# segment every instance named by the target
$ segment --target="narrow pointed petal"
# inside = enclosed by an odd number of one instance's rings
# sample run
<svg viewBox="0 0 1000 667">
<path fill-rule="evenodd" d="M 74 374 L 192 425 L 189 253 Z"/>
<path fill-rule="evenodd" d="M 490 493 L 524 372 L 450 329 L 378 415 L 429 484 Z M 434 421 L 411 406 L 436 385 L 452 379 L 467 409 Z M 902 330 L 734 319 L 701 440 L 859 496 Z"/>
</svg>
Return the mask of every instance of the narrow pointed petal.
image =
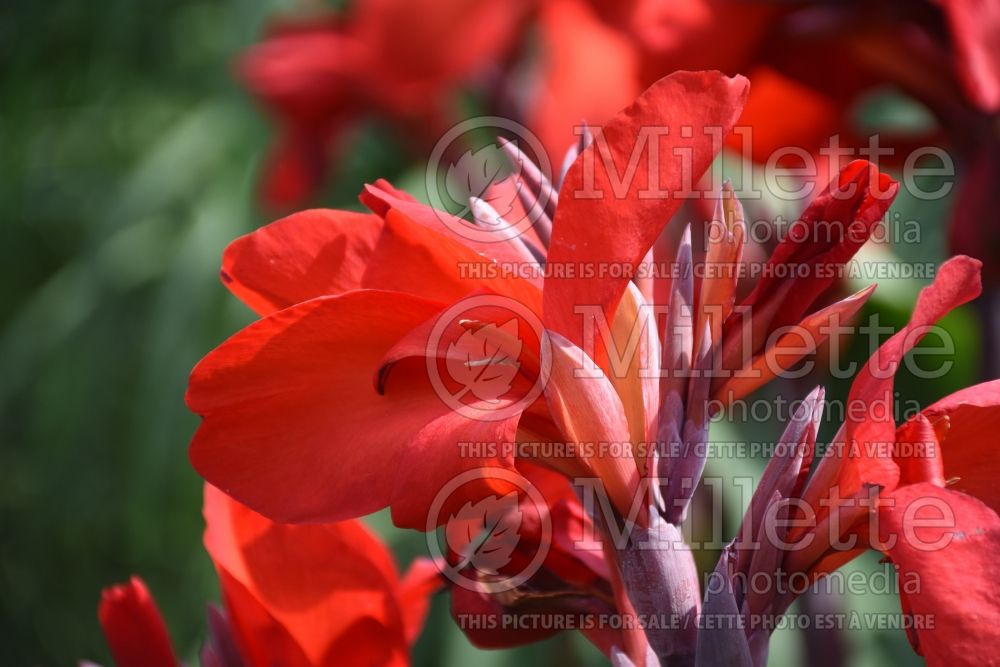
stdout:
<svg viewBox="0 0 1000 667">
<path fill-rule="evenodd" d="M 638 273 L 631 283 L 639 288 L 644 299 L 651 304 L 655 302 L 655 281 L 654 276 L 655 264 L 654 247 L 650 247 L 640 264 Z"/>
<path fill-rule="evenodd" d="M 842 326 L 857 314 L 874 291 L 877 285 L 872 285 L 846 298 L 809 315 L 784 333 L 779 329 L 777 339 L 741 369 L 735 371 L 728 377 L 720 377 L 713 388 L 713 397 L 727 403 L 747 395 L 793 367 L 806 356 L 812 353 L 828 339 L 832 323 L 838 323 Z"/>
<path fill-rule="evenodd" d="M 761 524 L 757 539 L 752 548 L 749 567 L 746 572 L 747 582 L 758 582 L 748 587 L 746 591 L 742 610 L 745 616 L 751 619 L 761 619 L 766 614 L 773 613 L 773 602 L 778 589 L 776 576 L 784 557 L 782 549 L 772 538 L 784 540 L 784 536 L 775 522 L 785 508 L 783 504 L 785 499 L 777 489 L 771 494 L 761 519 Z M 758 585 L 760 581 L 769 582 L 763 586 Z"/>
<path fill-rule="evenodd" d="M 657 373 L 661 355 L 655 315 L 652 305 L 645 301 L 635 283 L 629 285 L 625 295 L 619 305 L 611 330 L 611 337 L 614 342 L 614 350 L 609 350 L 609 355 L 616 360 L 609 362 L 610 369 L 609 377 L 621 400 L 627 417 L 632 442 L 636 444 L 647 443 L 653 435 L 659 406 L 659 380 Z M 645 452 L 637 447 L 636 452 L 640 473 L 645 474 Z"/>
<path fill-rule="evenodd" d="M 662 399 L 672 394 L 677 394 L 682 402 L 686 396 L 694 356 L 693 307 L 694 282 L 691 247 L 691 230 L 689 224 L 683 232 L 675 261 L 676 275 L 671 284 L 671 294 L 663 338 L 663 376 L 660 393 Z"/>
<path fill-rule="evenodd" d="M 784 498 L 797 497 L 803 468 L 807 470 L 810 463 L 822 414 L 825 393 L 822 387 L 816 387 L 806 398 L 792 417 L 777 444 L 779 448 L 766 466 L 744 516 L 741 531 L 735 544 L 738 555 L 737 572 L 749 572 L 751 553 L 745 542 L 753 543 L 759 541 L 764 515 L 775 493 Z"/>
<path fill-rule="evenodd" d="M 478 225 L 489 229 L 512 226 L 487 202 L 477 197 L 470 197 L 470 210 Z M 520 235 L 515 234 L 506 242 L 522 257 L 522 262 L 537 263 L 536 257 L 530 250 Z"/>
<path fill-rule="evenodd" d="M 201 661 L 204 667 L 242 667 L 244 663 L 239 651 L 232 625 L 224 608 L 214 604 L 208 604 L 206 612 L 208 631 L 208 636 L 200 654 Z"/>
<path fill-rule="evenodd" d="M 570 146 L 563 159 L 562 166 L 560 171 L 558 183 L 556 184 L 557 188 L 561 188 L 562 184 L 569 169 L 580 154 L 589 147 L 593 139 L 592 133 L 586 123 L 576 129 L 579 133 L 579 140 Z"/>
<path fill-rule="evenodd" d="M 718 202 L 715 215 L 708 228 L 708 245 L 704 264 L 705 274 L 701 281 L 698 302 L 698 316 L 695 326 L 696 333 L 707 327 L 715 341 L 722 341 L 722 326 L 733 310 L 745 234 L 745 218 L 742 206 L 736 197 L 730 181 L 723 184 L 721 197 Z M 695 348 L 700 343 L 696 339 Z"/>
<path fill-rule="evenodd" d="M 544 391 L 553 421 L 569 443 L 578 446 L 594 448 L 593 455 L 583 460 L 603 482 L 611 502 L 624 516 L 628 515 L 637 496 L 639 476 L 634 457 L 630 450 L 631 444 L 628 424 L 621 401 L 611 382 L 605 376 L 577 375 L 578 371 L 593 366 L 593 362 L 588 361 L 585 352 L 558 334 L 546 331 L 547 343 L 542 344 L 543 366 L 552 369 Z"/>
<path fill-rule="evenodd" d="M 500 136 L 498 140 L 515 173 L 519 175 L 520 185 L 519 194 L 530 216 L 534 210 L 534 215 L 543 214 L 549 226 L 547 233 L 551 232 L 551 220 L 554 218 L 558 202 L 558 193 L 546 175 L 542 173 L 538 166 L 514 143 Z M 543 242 L 547 245 L 551 237 L 542 236 Z"/>
</svg>

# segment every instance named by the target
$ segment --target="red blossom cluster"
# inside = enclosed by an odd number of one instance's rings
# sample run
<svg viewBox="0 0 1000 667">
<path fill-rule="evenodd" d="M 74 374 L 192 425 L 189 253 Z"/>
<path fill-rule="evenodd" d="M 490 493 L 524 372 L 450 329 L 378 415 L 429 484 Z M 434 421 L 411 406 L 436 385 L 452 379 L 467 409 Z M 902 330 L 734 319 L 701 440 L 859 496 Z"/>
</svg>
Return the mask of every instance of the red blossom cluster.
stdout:
<svg viewBox="0 0 1000 667">
<path fill-rule="evenodd" d="M 936 620 L 910 629 L 911 644 L 932 665 L 993 665 L 1000 640 L 1000 588 L 991 566 L 1000 544 L 998 461 L 989 447 L 1000 423 L 1000 380 L 958 391 L 897 426 L 892 416 L 894 373 L 906 355 L 947 312 L 979 296 L 982 262 L 962 255 L 944 263 L 916 301 L 909 324 L 883 343 L 852 381 L 850 415 L 827 447 L 817 441 L 825 391 L 815 388 L 791 416 L 736 533 L 704 587 L 682 530 L 704 470 L 712 413 L 774 381 L 830 343 L 831 325 L 857 317 L 876 286 L 836 299 L 837 277 L 876 230 L 900 188 L 877 164 L 857 159 L 813 175 L 824 185 L 775 247 L 755 281 L 740 281 L 748 221 L 731 184 L 689 196 L 740 121 L 758 133 L 750 158 L 789 142 L 819 151 L 819 138 L 842 129 L 849 102 L 878 80 L 901 84 L 933 109 L 949 142 L 988 162 L 962 133 L 1000 107 L 996 2 L 826 4 L 706 1 L 672 3 L 544 0 L 511 3 L 365 0 L 343 15 L 281 25 L 240 59 L 240 75 L 282 128 L 265 177 L 264 199 L 282 205 L 304 201 L 318 188 L 348 122 L 374 111 L 400 122 L 417 142 L 439 136 L 454 119 L 453 95 L 461 84 L 490 82 L 497 104 L 510 90 L 525 26 L 534 23 L 541 49 L 532 86 L 515 110 L 551 152 L 570 146 L 562 174 L 548 174 L 512 143 L 504 146 L 515 172 L 470 202 L 468 219 L 437 209 L 382 180 L 364 187 L 359 198 L 368 212 L 316 209 L 292 214 L 233 242 L 223 254 L 222 282 L 260 317 L 207 355 L 191 373 L 186 404 L 203 419 L 190 447 L 191 464 L 205 480 L 205 545 L 218 574 L 224 605 L 209 610 L 203 665 L 405 665 L 434 590 L 446 590 L 457 626 L 479 647 L 504 647 L 537 641 L 563 630 L 579 630 L 616 665 L 765 665 L 771 632 L 796 595 L 746 584 L 800 575 L 815 582 L 869 549 L 879 551 L 920 588 L 900 594 L 904 614 Z M 144 583 L 137 579 L 105 591 L 98 614 L 119 667 L 177 665 L 167 631 Z M 426 532 L 433 559 L 419 559 L 401 577 L 387 549 L 356 519 L 387 508 L 396 526 Z M 687 207 L 708 211 L 705 243 L 664 231 Z M 554 271 L 570 265 L 623 268 L 615 271 Z M 591 123 L 574 142 L 569 128 L 583 117 Z M 672 267 L 668 274 L 643 270 L 659 262 Z M 978 213 L 974 192 L 959 205 Z M 834 222 L 846 233 L 823 235 Z M 714 68 L 750 73 L 731 78 Z"/>
</svg>

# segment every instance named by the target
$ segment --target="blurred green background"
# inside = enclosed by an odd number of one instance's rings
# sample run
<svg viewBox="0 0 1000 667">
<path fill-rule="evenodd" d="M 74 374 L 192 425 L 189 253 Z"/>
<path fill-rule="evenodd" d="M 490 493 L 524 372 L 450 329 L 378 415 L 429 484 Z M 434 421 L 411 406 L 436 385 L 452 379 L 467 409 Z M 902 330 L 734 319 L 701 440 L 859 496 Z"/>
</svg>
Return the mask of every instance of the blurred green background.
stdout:
<svg viewBox="0 0 1000 667">
<path fill-rule="evenodd" d="M 290 3 L 249 0 L 107 0 L 97 3 L 55 0 L 46 3 L 6 0 L 0 7 L 0 247 L 3 268 L 0 337 L 0 640 L 3 665 L 70 665 L 82 657 L 111 664 L 94 613 L 101 587 L 140 573 L 158 598 L 181 654 L 192 662 L 204 633 L 204 605 L 218 594 L 211 566 L 201 547 L 200 481 L 187 463 L 186 445 L 198 422 L 182 404 L 188 371 L 204 353 L 251 319 L 251 313 L 225 291 L 217 279 L 220 253 L 228 241 L 266 222 L 256 207 L 255 181 L 270 132 L 266 122 L 230 78 L 232 55 L 255 40 L 265 17 Z M 447 599 L 439 596 L 414 658 L 421 665 L 559 663 L 601 664 L 603 659 L 578 636 L 567 635 L 519 652 L 482 653 L 472 648 L 447 617 Z M 359 129 L 354 149 L 324 203 L 352 207 L 360 183 L 382 176 L 401 178 L 396 141 L 374 124 Z M 958 313 L 949 325 L 961 340 L 962 361 L 945 383 L 900 383 L 901 390 L 927 402 L 975 378 L 976 325 L 969 313 Z M 914 660 L 901 632 L 863 632 L 849 639 L 854 665 Z M 917 286 L 901 282 L 875 302 L 897 325 L 904 318 Z M 382 516 L 371 520 L 386 535 L 404 563 L 421 550 L 422 536 L 394 530 Z M 782 631 L 774 643 L 773 665 L 801 660 L 802 638 Z M 921 210 L 909 204 L 931 235 L 947 210 Z M 751 437 L 778 437 L 777 426 L 736 425 Z M 864 598 L 844 603 L 866 609 L 892 608 L 895 601 Z M 938 242 L 905 252 L 938 260 L 944 251 Z M 732 425 L 720 424 L 712 436 L 730 438 Z M 881 568 L 871 557 L 852 567 Z M 726 530 L 732 530 L 741 510 L 735 508 Z"/>
</svg>

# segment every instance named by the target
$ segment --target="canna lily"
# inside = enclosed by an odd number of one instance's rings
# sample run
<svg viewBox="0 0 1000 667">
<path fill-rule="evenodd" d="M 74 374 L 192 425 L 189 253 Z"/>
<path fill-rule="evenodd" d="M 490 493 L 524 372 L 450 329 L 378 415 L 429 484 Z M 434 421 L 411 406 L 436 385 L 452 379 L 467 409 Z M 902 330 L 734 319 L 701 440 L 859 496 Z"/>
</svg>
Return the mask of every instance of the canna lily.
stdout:
<svg viewBox="0 0 1000 667">
<path fill-rule="evenodd" d="M 896 184 L 865 162 L 850 165 L 814 203 L 772 259 L 777 268 L 804 268 L 760 285 L 748 299 L 736 305 L 735 290 L 744 233 L 742 209 L 725 188 L 715 217 L 723 232 L 712 238 L 702 266 L 707 277 L 696 283 L 688 270 L 672 284 L 670 303 L 655 304 L 656 285 L 645 291 L 631 277 L 649 263 L 649 248 L 681 204 L 685 185 L 706 169 L 719 147 L 705 128 L 732 128 L 746 94 L 746 81 L 712 72 L 679 73 L 663 78 L 573 152 L 559 191 L 512 145 L 505 149 L 521 165 L 523 202 L 533 227 L 522 235 L 486 202 L 472 200 L 473 224 L 427 207 L 383 181 L 367 187 L 360 198 L 372 214 L 314 210 L 291 216 L 235 242 L 226 250 L 222 276 L 228 287 L 263 317 L 206 357 L 193 371 L 187 401 L 204 418 L 190 449 L 192 464 L 206 479 L 256 510 L 283 523 L 337 521 L 389 507 L 396 525 L 430 531 L 469 504 L 513 490 L 488 472 L 540 464 L 568 477 L 599 479 L 613 510 L 599 522 L 605 532 L 621 521 L 657 538 L 677 532 L 705 462 L 695 447 L 705 439 L 713 366 L 722 359 L 734 381 L 718 387 L 730 401 L 768 380 L 783 366 L 812 351 L 784 338 L 790 324 L 822 341 L 821 323 L 857 312 L 868 291 L 798 320 L 832 279 L 823 270 L 843 266 L 891 203 Z M 629 566 L 609 568 L 616 608 L 651 614 L 638 572 L 686 588 L 669 614 L 696 615 L 699 595 L 690 593 L 694 570 L 689 551 L 664 570 L 631 546 L 618 553 L 605 544 L 605 561 Z M 661 657 L 693 654 L 693 637 L 646 636 L 623 636 L 625 655 L 641 662 L 650 647 Z M 661 127 L 655 171 L 638 168 L 626 183 L 617 174 L 637 151 L 649 159 L 651 148 L 634 144 L 648 127 Z M 627 444 L 624 448 L 520 455 L 524 443 Z M 448 497 L 436 517 L 429 512 L 446 482 L 472 471 L 481 477 Z M 487 378 L 486 386 L 458 385 L 464 403 L 449 402 L 446 374 Z M 816 241 L 815 227 L 833 222 L 853 232 L 836 241 Z M 494 451 L 462 453 L 467 443 L 493 443 Z M 525 275 L 497 273 L 497 266 L 535 267 Z M 610 275 L 566 267 L 626 267 Z M 692 266 L 690 242 L 681 244 L 680 265 Z M 668 309 L 662 336 L 655 307 Z M 650 496 L 642 478 L 658 480 Z M 727 353 L 727 341 L 742 341 Z"/>
<path fill-rule="evenodd" d="M 831 572 L 869 548 L 881 551 L 894 563 L 901 578 L 919 582 L 915 590 L 900 592 L 904 613 L 934 617 L 934 626 L 917 624 L 910 641 L 931 665 L 988 664 L 1000 635 L 1000 588 L 987 573 L 1000 541 L 999 501 L 992 479 L 996 460 L 985 447 L 1000 416 L 997 381 L 976 385 L 945 398 L 895 428 L 891 415 L 893 375 L 906 352 L 916 345 L 934 323 L 952 309 L 976 297 L 980 291 L 980 262 L 960 255 L 941 266 L 935 282 L 921 292 L 909 324 L 884 343 L 853 382 L 845 424 L 822 458 L 812 461 L 823 396 L 819 388 L 808 397 L 780 441 L 794 446 L 770 463 L 749 505 L 739 537 L 725 550 L 717 568 L 715 589 L 706 594 L 705 613 L 742 617 L 745 624 L 720 633 L 702 632 L 704 664 L 765 664 L 770 627 L 765 619 L 784 613 L 795 596 L 786 587 L 748 587 L 745 583 L 761 576 L 773 582 L 803 574 L 813 581 Z"/>
<path fill-rule="evenodd" d="M 210 638 L 201 651 L 201 662 L 208 667 L 265 667 L 276 664 L 306 667 L 341 664 L 408 665 L 410 648 L 419 633 L 428 607 L 428 596 L 441 585 L 438 567 L 426 559 L 417 560 L 401 578 L 386 547 L 357 520 L 327 525 L 293 526 L 276 524 L 247 509 L 207 484 L 205 488 L 205 544 L 219 575 L 225 612 L 209 607 Z M 144 583 L 135 576 L 130 581 L 104 590 L 98 614 L 117 667 L 176 667 L 178 663 L 163 621 Z"/>
<path fill-rule="evenodd" d="M 232 243 L 223 260 L 223 281 L 263 318 L 226 342 L 194 368 L 187 397 L 190 408 L 205 418 L 191 445 L 191 461 L 204 477 L 251 507 L 281 522 L 332 521 L 363 515 L 390 505 L 396 525 L 425 529 L 427 509 L 444 482 L 466 470 L 494 466 L 513 470 L 517 464 L 509 450 L 483 457 L 460 457 L 459 442 L 648 442 L 656 437 L 661 338 L 651 319 L 652 305 L 629 277 L 646 258 L 649 247 L 681 202 L 678 197 L 646 198 L 638 193 L 650 185 L 640 168 L 622 197 L 577 198 L 596 150 L 609 151 L 613 165 L 626 163 L 642 126 L 732 126 L 746 92 L 746 81 L 711 73 L 677 73 L 656 84 L 604 128 L 592 148 L 583 151 L 570 168 L 558 194 L 550 193 L 553 220 L 543 213 L 534 224 L 550 242 L 540 250 L 548 276 L 497 276 L 495 265 L 537 262 L 520 237 L 499 244 L 478 240 L 483 228 L 424 206 L 384 182 L 367 187 L 361 198 L 374 214 L 307 210 Z M 511 392 L 456 410 L 439 397 L 427 378 L 428 333 L 449 306 L 478 295 L 494 295 L 524 306 L 516 327 L 524 339 Z M 827 248 L 809 241 L 809 226 L 821 218 L 867 229 L 886 210 L 895 185 L 862 162 L 846 170 L 840 180 L 856 184 L 846 199 L 823 195 L 802 223 L 808 234 L 781 245 L 774 261 L 805 265 L 844 262 L 856 249 L 853 239 Z M 730 196 L 718 217 L 730 226 L 710 252 L 721 279 L 702 281 L 697 303 L 691 281 L 677 283 L 687 302 L 701 309 L 684 349 L 667 344 L 665 354 L 693 360 L 697 345 L 711 351 L 726 339 L 721 322 L 731 310 L 742 231 L 739 205 Z M 617 508 L 627 517 L 646 463 L 629 455 L 554 457 L 539 462 L 571 475 L 595 475 L 604 483 Z M 462 352 L 462 337 L 471 330 L 498 348 L 509 343 L 502 332 L 511 312 L 485 305 L 446 325 L 443 344 L 431 356 L 444 364 Z M 686 140 L 677 132 L 661 138 L 660 155 L 693 154 L 691 165 L 660 158 L 662 188 L 680 192 L 686 172 L 701 173 L 717 148 L 705 132 Z M 588 323 L 576 312 L 582 305 L 604 317 L 616 344 L 638 334 L 641 342 L 627 369 L 578 378 L 572 369 L 609 365 L 604 339 L 587 339 Z M 794 283 L 800 287 L 786 312 L 795 320 L 822 289 L 823 280 L 769 282 L 752 298 L 773 308 Z M 760 309 L 749 356 L 732 355 L 736 369 L 749 371 L 776 344 L 775 325 L 788 323 Z M 557 267 L 631 266 L 616 277 L 556 274 Z M 545 373 L 544 394 L 525 406 L 516 406 L 521 390 Z M 595 160 L 596 187 L 613 193 L 615 184 L 605 162 Z M 861 293 L 833 310 L 855 311 L 866 295 Z M 825 310 L 804 320 L 813 330 L 834 311 Z M 503 489 L 485 479 L 478 492 L 484 495 Z M 729 398 L 744 394 L 745 387 L 724 387 Z M 451 512 L 471 498 L 455 497 Z"/>
<path fill-rule="evenodd" d="M 497 65 L 512 44 L 524 7 L 520 1 L 477 0 L 473 2 L 445 1 L 365 0 L 353 3 L 345 15 L 330 14 L 275 23 L 267 37 L 242 55 L 237 66 L 240 80 L 275 119 L 279 132 L 265 168 L 262 197 L 269 206 L 282 209 L 311 200 L 323 182 L 331 158 L 338 152 L 350 127 L 360 118 L 373 114 L 390 118 L 406 129 L 408 136 L 431 142 L 457 119 L 455 94 L 461 85 Z"/>
</svg>

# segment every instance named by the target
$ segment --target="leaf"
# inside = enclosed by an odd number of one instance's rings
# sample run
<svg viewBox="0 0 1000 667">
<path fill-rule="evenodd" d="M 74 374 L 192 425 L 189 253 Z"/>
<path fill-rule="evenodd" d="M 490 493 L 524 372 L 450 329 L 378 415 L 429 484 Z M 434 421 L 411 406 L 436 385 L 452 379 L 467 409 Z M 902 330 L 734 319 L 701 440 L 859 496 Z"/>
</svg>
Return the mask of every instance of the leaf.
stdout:
<svg viewBox="0 0 1000 667">
<path fill-rule="evenodd" d="M 517 359 L 522 350 L 523 343 L 518 336 L 518 322 L 515 317 L 499 326 L 494 323 L 488 323 L 474 330 L 468 329 L 454 342 L 449 345 L 446 364 L 449 375 L 464 387 L 462 394 L 469 391 L 480 401 L 495 402 L 509 390 L 520 367 L 520 363 Z"/>
<path fill-rule="evenodd" d="M 488 200 L 487 193 L 491 186 L 502 181 L 507 167 L 507 160 L 497 145 L 489 144 L 476 151 L 468 150 L 448 167 L 446 186 L 449 197 L 458 204 L 467 205 L 471 196 Z M 502 216 L 508 212 L 498 211 Z"/>
<path fill-rule="evenodd" d="M 446 525 L 445 537 L 450 550 L 461 556 L 460 570 L 468 564 L 484 574 L 498 575 L 500 569 L 511 561 L 512 554 L 520 539 L 518 531 L 522 521 L 522 513 L 519 507 L 517 491 L 513 491 L 501 497 L 491 496 L 474 503 L 469 501 L 450 517 Z"/>
</svg>

